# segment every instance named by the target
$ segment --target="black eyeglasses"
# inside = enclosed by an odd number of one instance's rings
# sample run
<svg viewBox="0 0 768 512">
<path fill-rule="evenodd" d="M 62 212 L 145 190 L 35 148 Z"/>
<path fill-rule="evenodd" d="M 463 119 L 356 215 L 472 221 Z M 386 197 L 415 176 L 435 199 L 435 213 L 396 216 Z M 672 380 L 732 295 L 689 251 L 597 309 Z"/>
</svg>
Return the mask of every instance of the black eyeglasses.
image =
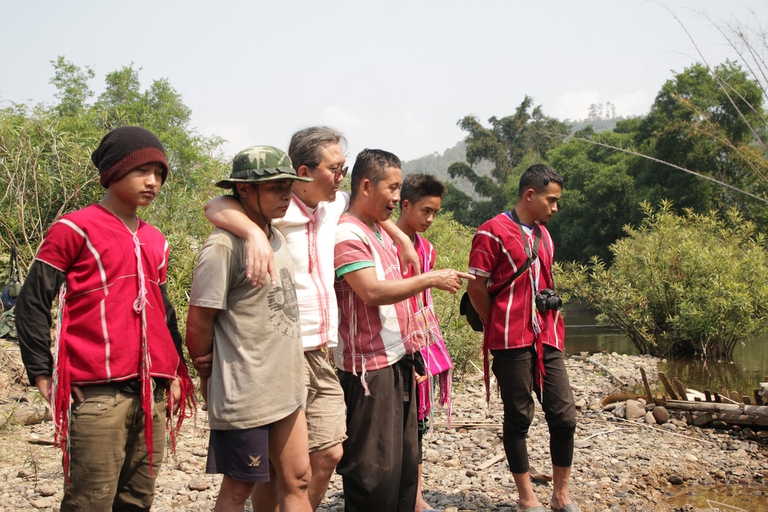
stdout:
<svg viewBox="0 0 768 512">
<path fill-rule="evenodd" d="M 326 168 L 324 168 L 330 171 L 334 174 L 334 178 L 342 177 L 343 178 L 346 176 L 349 168 L 348 166 L 344 166 L 336 169 Z M 321 168 L 320 166 L 316 166 L 315 168 Z"/>
</svg>

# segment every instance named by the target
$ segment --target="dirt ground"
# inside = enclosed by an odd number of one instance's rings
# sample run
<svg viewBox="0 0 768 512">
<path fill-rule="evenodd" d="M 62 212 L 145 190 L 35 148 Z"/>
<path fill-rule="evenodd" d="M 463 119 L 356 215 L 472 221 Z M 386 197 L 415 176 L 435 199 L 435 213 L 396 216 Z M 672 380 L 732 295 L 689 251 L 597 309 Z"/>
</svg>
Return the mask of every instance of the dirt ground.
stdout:
<svg viewBox="0 0 768 512">
<path fill-rule="evenodd" d="M 608 412 L 583 405 L 579 407 L 571 494 L 585 512 L 596 511 L 749 511 L 768 510 L 768 448 L 735 432 L 680 426 L 673 430 L 616 419 Z M 454 389 L 453 429 L 445 428 L 445 417 L 438 417 L 434 435 L 425 439 L 424 489 L 427 500 L 445 512 L 484 511 L 510 512 L 517 495 L 506 465 L 500 459 L 487 468 L 484 463 L 503 453 L 500 430 L 502 411 L 499 399 L 487 406 L 481 377 L 477 375 L 462 381 Z M 5 420 L 46 411 L 36 390 L 27 383 L 16 344 L 0 339 L 0 495 L 0 512 L 15 510 L 42 510 L 57 512 L 62 493 L 61 449 L 52 446 L 53 428 L 51 420 L 27 424 Z M 207 445 L 207 423 L 201 410 L 195 420 L 186 422 L 180 434 L 176 457 L 168 457 L 159 476 L 154 510 L 212 510 L 221 477 L 204 474 Z M 567 364 L 577 403 L 590 404 L 612 392 L 607 378 L 585 363 L 569 360 Z M 550 473 L 543 415 L 537 412 L 528 442 L 533 464 L 544 474 Z M 634 376 L 639 365 L 655 364 L 649 359 L 612 355 L 600 360 L 614 371 Z M 319 512 L 335 512 L 343 510 L 340 478 L 336 474 Z M 545 479 L 537 483 L 537 493 L 546 498 L 552 491 Z"/>
</svg>

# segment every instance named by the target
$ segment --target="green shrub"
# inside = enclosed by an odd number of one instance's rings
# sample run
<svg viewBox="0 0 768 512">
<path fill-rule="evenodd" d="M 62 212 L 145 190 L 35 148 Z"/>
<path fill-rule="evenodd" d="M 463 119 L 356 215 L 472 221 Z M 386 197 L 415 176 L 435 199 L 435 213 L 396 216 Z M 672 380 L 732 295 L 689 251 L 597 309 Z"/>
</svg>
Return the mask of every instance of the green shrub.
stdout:
<svg viewBox="0 0 768 512">
<path fill-rule="evenodd" d="M 697 355 L 704 358 L 731 357 L 736 344 L 750 340 L 768 326 L 768 257 L 764 245 L 764 237 L 735 210 L 730 210 L 722 220 L 714 213 L 703 215 L 687 211 L 682 217 L 674 213 L 671 203 L 663 201 L 658 211 L 653 211 L 648 204 L 643 204 L 646 218 L 639 228 L 626 227 L 627 236 L 609 247 L 615 259 L 610 269 L 596 257 L 587 266 L 571 264 L 557 281 L 563 291 L 592 303 L 599 311 L 598 320 L 619 326 L 641 352 L 657 356 L 676 355 Z"/>
</svg>

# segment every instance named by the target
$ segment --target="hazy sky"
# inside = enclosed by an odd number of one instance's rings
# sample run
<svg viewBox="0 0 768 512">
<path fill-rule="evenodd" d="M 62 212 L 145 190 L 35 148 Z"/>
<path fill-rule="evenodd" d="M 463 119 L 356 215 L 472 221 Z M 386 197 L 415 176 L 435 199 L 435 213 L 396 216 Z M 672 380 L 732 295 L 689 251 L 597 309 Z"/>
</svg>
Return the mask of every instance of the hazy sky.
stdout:
<svg viewBox="0 0 768 512">
<path fill-rule="evenodd" d="M 192 124 L 200 133 L 220 135 L 229 141 L 224 147 L 228 156 L 252 144 L 270 144 L 285 148 L 293 131 L 313 124 L 329 124 L 344 131 L 349 141 L 349 161 L 363 147 L 387 148 L 406 160 L 451 147 L 465 135 L 455 123 L 465 115 L 476 114 L 482 121 L 511 114 L 527 93 L 552 117 L 577 119 L 586 117 L 589 104 L 614 102 L 618 116 L 645 114 L 663 82 L 700 58 L 687 35 L 668 10 L 677 14 L 711 64 L 719 63 L 732 53 L 702 12 L 716 21 L 749 22 L 755 12 L 760 20 L 766 19 L 765 2 L 683 0 L 664 2 L 634 0 L 574 1 L 334 0 L 266 1 L 208 0 L 115 2 L 107 0 L 36 1 L 0 0 L 0 104 L 54 102 L 51 61 L 62 55 L 79 66 L 89 66 L 97 73 L 90 86 L 99 95 L 105 74 L 134 62 L 145 88 L 155 79 L 167 78 L 193 112 Z"/>
</svg>

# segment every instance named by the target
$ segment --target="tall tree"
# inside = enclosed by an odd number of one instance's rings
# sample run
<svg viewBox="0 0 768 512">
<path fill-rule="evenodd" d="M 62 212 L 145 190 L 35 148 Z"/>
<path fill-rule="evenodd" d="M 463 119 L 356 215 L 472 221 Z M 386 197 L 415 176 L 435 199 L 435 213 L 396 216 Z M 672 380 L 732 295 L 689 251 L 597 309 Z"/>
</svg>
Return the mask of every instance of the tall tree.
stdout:
<svg viewBox="0 0 768 512">
<path fill-rule="evenodd" d="M 54 75 L 49 82 L 56 87 L 57 91 L 54 96 L 60 101 L 55 107 L 57 112 L 60 116 L 73 116 L 84 111 L 88 99 L 93 96 L 93 92 L 89 88 L 88 83 L 95 75 L 94 71 L 87 66 L 83 69 L 69 61 L 66 60 L 63 56 L 59 56 L 56 61 L 51 61 L 55 71 Z"/>
<path fill-rule="evenodd" d="M 191 111 L 184 103 L 182 97 L 165 78 L 156 80 L 143 92 L 134 65 L 107 74 L 105 90 L 93 105 L 87 102 L 93 95 L 87 83 L 94 73 L 60 57 L 54 64 L 55 75 L 51 81 L 58 89 L 58 103 L 52 106 L 41 104 L 31 109 L 16 104 L 0 110 L 0 191 L 0 210 L 5 213 L 0 219 L 0 252 L 7 252 L 12 242 L 18 244 L 23 267 L 29 265 L 48 226 L 59 216 L 97 201 L 104 195 L 98 181 L 98 173 L 90 163 L 90 155 L 103 135 L 116 126 L 141 125 L 153 131 L 164 144 L 169 160 L 169 178 L 151 207 L 141 210 L 140 214 L 161 230 L 173 248 L 169 268 L 169 294 L 181 318 L 185 318 L 186 303 L 185 294 L 189 287 L 199 247 L 211 229 L 201 212 L 201 205 L 216 193 L 213 183 L 227 174 L 228 162 L 224 162 L 218 149 L 222 139 L 202 136 L 190 126 Z"/>
<path fill-rule="evenodd" d="M 526 96 L 513 115 L 501 118 L 493 117 L 489 118 L 490 128 L 485 128 L 475 116 L 467 116 L 457 123 L 469 135 L 465 138 L 467 162 L 455 162 L 447 169 L 451 177 L 464 177 L 471 183 L 480 200 L 475 200 L 456 190 L 451 190 L 446 202 L 451 205 L 467 205 L 467 210 L 454 210 L 455 219 L 477 226 L 506 208 L 516 198 L 516 186 L 511 198 L 508 191 L 508 182 L 513 175 L 518 176 L 525 169 L 519 169 L 522 165 L 544 160 L 547 152 L 562 143 L 569 131 L 568 125 L 544 115 L 541 106 L 533 106 L 533 99 Z M 473 168 L 482 161 L 488 161 L 492 166 L 490 173 L 481 175 Z"/>
<path fill-rule="evenodd" d="M 662 163 L 667 162 L 748 191 L 762 193 L 766 191 L 766 182 L 758 179 L 745 157 L 755 139 L 754 126 L 764 126 L 763 97 L 759 85 L 749 78 L 737 63 L 728 61 L 711 70 L 701 64 L 695 64 L 665 83 L 655 100 L 650 112 L 639 125 L 636 134 L 636 144 L 640 152 L 660 161 L 640 160 L 630 171 L 636 180 L 636 202 L 647 201 L 656 205 L 663 199 L 671 199 L 678 209 L 689 208 L 702 212 L 713 209 L 724 213 L 730 205 L 754 210 L 757 206 L 762 211 L 765 207 L 729 189 Z"/>
<path fill-rule="evenodd" d="M 637 157 L 605 146 L 625 147 L 631 143 L 632 135 L 626 131 L 636 120 L 620 121 L 617 132 L 595 133 L 591 126 L 574 134 L 573 138 L 549 153 L 549 162 L 564 178 L 564 188 L 558 214 L 547 224 L 557 245 L 558 260 L 586 263 L 595 255 L 608 263 L 613 261 L 609 246 L 624 235 L 624 228 L 639 208 L 631 200 L 634 190 L 634 181 L 628 173 L 629 168 Z"/>
</svg>

